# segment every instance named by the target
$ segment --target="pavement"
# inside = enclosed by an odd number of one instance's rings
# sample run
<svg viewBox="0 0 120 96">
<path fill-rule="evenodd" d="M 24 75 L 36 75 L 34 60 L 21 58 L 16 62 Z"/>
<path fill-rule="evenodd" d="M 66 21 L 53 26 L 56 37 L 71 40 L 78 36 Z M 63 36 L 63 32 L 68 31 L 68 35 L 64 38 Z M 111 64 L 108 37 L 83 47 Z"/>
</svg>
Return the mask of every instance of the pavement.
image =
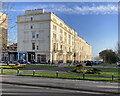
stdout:
<svg viewBox="0 0 120 96">
<path fill-rule="evenodd" d="M 1 83 L 2 82 L 4 84 L 11 84 L 18 85 L 33 86 L 40 87 L 53 88 L 64 89 L 75 90 L 82 91 L 97 92 L 104 93 L 117 94 L 116 96 L 119 94 L 120 94 L 119 89 L 120 91 L 119 85 L 118 83 L 102 82 L 98 81 L 100 82 L 95 81 L 79 80 L 62 79 L 52 78 L 35 77 L 27 77 L 23 76 L 7 75 L 2 75 L 0 76 L 2 79 Z"/>
</svg>

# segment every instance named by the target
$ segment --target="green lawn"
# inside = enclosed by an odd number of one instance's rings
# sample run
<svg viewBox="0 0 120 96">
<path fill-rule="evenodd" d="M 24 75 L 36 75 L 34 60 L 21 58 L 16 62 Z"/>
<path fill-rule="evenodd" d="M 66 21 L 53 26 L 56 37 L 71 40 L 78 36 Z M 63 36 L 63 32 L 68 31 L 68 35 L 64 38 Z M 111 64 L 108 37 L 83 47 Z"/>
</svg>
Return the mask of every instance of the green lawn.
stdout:
<svg viewBox="0 0 120 96">
<path fill-rule="evenodd" d="M 7 69 L 3 69 L 3 75 L 8 74 L 18 73 L 17 72 L 17 70 Z M 1 69 L 0 71 L 0 76 L 1 74 Z M 21 70 L 20 72 L 22 72 Z"/>
<path fill-rule="evenodd" d="M 92 67 L 82 67 L 90 70 L 94 68 L 100 70 L 100 74 L 95 73 L 97 74 L 86 74 L 86 76 L 93 76 L 91 77 L 96 76 L 109 77 L 111 77 L 113 73 L 115 78 L 116 76 L 117 78 L 120 77 L 120 75 L 117 73 L 119 73 L 119 69 L 117 68 L 100 68 L 96 67 L 98 68 Z M 74 74 L 81 74 L 82 76 L 82 73 L 77 73 L 72 71 L 76 68 L 71 66 L 70 66 L 65 68 L 69 68 L 71 69 L 67 72 Z"/>
<path fill-rule="evenodd" d="M 117 79 L 119 78 L 114 78 L 114 81 L 111 80 L 113 79 L 109 78 L 99 77 L 85 76 L 85 80 L 99 81 L 104 81 L 113 82 L 120 82 L 120 80 Z M 75 75 L 71 74 L 67 74 L 59 73 L 58 78 L 67 79 L 75 79 L 80 80 L 78 79 L 82 80 L 83 79 L 82 75 L 80 76 Z M 43 77 L 52 78 L 56 78 L 56 73 L 54 72 L 37 72 L 34 77 Z M 27 73 L 29 74 L 21 74 L 18 76 L 33 76 L 33 74 L 31 73 Z"/>
<path fill-rule="evenodd" d="M 97 65 L 105 65 L 107 66 L 118 65 L 114 63 L 112 64 L 106 63 L 102 63 Z"/>
<path fill-rule="evenodd" d="M 118 72 L 118 68 L 96 68 L 102 71 L 100 71 L 100 74 L 95 73 L 97 74 L 85 74 L 85 78 L 86 80 L 101 81 L 117 82 L 119 82 L 118 78 L 119 76 Z M 64 68 L 68 68 L 71 69 L 67 72 L 71 74 L 64 74 L 60 73 L 58 78 L 69 79 L 83 79 L 83 74 L 81 73 L 77 73 L 70 71 L 76 68 L 73 66 L 68 66 Z M 50 78 L 48 77 L 55 78 L 56 78 L 56 73 L 52 72 L 39 72 L 35 74 L 35 77 L 47 77 Z M 22 74 L 19 76 L 33 76 L 32 72 L 31 74 Z M 114 81 L 112 81 L 111 76 L 112 78 L 112 74 L 114 74 Z M 83 67 L 89 69 L 93 69 L 93 67 Z M 41 67 L 43 65 L 37 65 Z M 26 68 L 30 67 L 32 66 L 29 66 Z M 35 64 L 34 66 L 36 66 Z M 48 65 L 47 66 L 48 68 Z"/>
<path fill-rule="evenodd" d="M 85 74 L 85 80 L 100 81 L 116 82 L 120 82 L 120 80 L 118 80 L 118 77 L 120 77 L 118 73 L 118 68 L 97 68 L 95 69 L 99 69 L 101 70 L 100 73 L 102 74 Z M 69 69 L 68 74 L 59 73 L 58 78 L 69 79 L 83 79 L 82 73 L 77 73 L 70 71 L 76 68 L 73 66 L 68 66 L 64 68 L 69 68 L 70 70 Z M 56 73 L 54 72 L 36 72 L 35 77 L 45 77 L 52 78 L 56 78 Z M 52 67 L 56 67 L 58 66 L 48 65 L 26 65 L 22 68 L 19 68 L 20 70 L 23 69 L 30 69 L 36 67 L 46 67 L 44 68 Z M 14 69 L 3 69 L 3 74 L 11 74 L 16 73 L 18 72 Z M 29 73 L 24 74 L 20 74 L 20 76 L 33 76 L 32 71 L 31 73 L 27 74 Z M 115 79 L 114 77 L 114 81 L 112 81 L 111 76 L 112 78 L 112 74 L 113 72 Z M 83 67 L 89 69 L 91 69 L 95 67 Z M 2 66 L 0 67 L 3 67 L 8 66 L 5 64 Z M 11 67 L 13 64 L 10 64 Z M 23 71 L 19 71 L 21 72 Z"/>
<path fill-rule="evenodd" d="M 20 64 L 25 66 L 22 68 L 18 68 L 20 69 L 31 69 L 33 67 L 47 67 L 45 68 L 50 67 L 56 67 L 58 66 L 48 65 L 32 65 Z M 6 65 L 8 64 L 1 64 L 0 62 L 0 67 L 7 69 L 10 69 L 8 68 L 12 66 L 16 64 L 12 64 Z M 16 69 L 17 69 L 17 68 L 13 68 Z"/>
<path fill-rule="evenodd" d="M 47 68 L 56 67 L 58 66 L 48 65 L 26 65 L 22 68 L 19 69 L 31 69 L 33 67 L 43 67 Z"/>
<path fill-rule="evenodd" d="M 112 70 L 115 70 L 119 68 L 105 68 L 93 67 L 84 67 L 82 68 L 93 69 L 93 68 L 100 69 L 104 69 L 102 70 L 106 69 L 110 70 L 108 69 Z M 75 69 L 77 67 L 73 66 L 65 66 L 67 67 L 63 67 L 66 68 L 71 69 Z"/>
<path fill-rule="evenodd" d="M 111 71 L 113 72 L 107 71 L 100 71 L 100 74 L 95 73 L 97 74 L 87 74 L 87 73 L 84 75 L 91 77 L 89 76 L 95 77 L 93 76 L 102 77 L 112 77 L 112 73 L 113 74 L 115 75 L 113 76 L 117 78 L 120 77 L 120 74 L 119 76 L 118 71 Z M 82 73 L 71 72 L 73 71 L 71 70 L 70 70 L 67 72 L 74 74 L 78 74 L 82 75 Z"/>
</svg>

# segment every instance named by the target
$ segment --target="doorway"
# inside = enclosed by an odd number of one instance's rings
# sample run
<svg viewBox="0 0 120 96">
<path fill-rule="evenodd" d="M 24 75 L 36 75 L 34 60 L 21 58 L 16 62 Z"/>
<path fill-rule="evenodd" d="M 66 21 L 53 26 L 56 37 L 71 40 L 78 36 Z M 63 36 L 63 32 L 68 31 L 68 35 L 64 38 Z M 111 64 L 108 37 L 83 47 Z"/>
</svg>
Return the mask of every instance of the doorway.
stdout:
<svg viewBox="0 0 120 96">
<path fill-rule="evenodd" d="M 28 61 L 32 63 L 35 63 L 35 52 L 28 52 Z"/>
</svg>

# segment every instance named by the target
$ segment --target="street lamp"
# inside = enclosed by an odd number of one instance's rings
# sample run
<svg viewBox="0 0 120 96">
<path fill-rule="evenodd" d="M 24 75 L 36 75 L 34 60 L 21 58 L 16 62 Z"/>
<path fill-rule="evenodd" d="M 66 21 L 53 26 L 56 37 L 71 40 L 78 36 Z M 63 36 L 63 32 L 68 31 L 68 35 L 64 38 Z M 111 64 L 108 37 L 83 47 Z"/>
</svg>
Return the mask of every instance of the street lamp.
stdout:
<svg viewBox="0 0 120 96">
<path fill-rule="evenodd" d="M 7 50 L 7 65 L 9 65 L 9 50 Z"/>
</svg>

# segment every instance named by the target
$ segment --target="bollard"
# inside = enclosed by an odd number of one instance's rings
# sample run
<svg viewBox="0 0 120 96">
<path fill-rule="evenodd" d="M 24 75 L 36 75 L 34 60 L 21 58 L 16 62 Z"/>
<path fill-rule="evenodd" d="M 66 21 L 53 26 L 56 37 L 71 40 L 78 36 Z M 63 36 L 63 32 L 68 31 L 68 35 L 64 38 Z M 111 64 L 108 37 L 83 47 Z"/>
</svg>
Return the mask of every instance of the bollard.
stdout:
<svg viewBox="0 0 120 96">
<path fill-rule="evenodd" d="M 58 70 L 56 73 L 56 78 L 58 78 Z"/>
<path fill-rule="evenodd" d="M 112 73 L 112 82 L 114 79 L 114 73 Z"/>
<path fill-rule="evenodd" d="M 35 70 L 33 70 L 33 76 L 35 76 Z"/>
<path fill-rule="evenodd" d="M 17 75 L 19 75 L 19 69 L 17 69 Z"/>
<path fill-rule="evenodd" d="M 85 73 L 83 71 L 83 79 L 85 79 Z"/>
<path fill-rule="evenodd" d="M 1 68 L 1 74 L 3 74 L 3 68 Z"/>
</svg>

